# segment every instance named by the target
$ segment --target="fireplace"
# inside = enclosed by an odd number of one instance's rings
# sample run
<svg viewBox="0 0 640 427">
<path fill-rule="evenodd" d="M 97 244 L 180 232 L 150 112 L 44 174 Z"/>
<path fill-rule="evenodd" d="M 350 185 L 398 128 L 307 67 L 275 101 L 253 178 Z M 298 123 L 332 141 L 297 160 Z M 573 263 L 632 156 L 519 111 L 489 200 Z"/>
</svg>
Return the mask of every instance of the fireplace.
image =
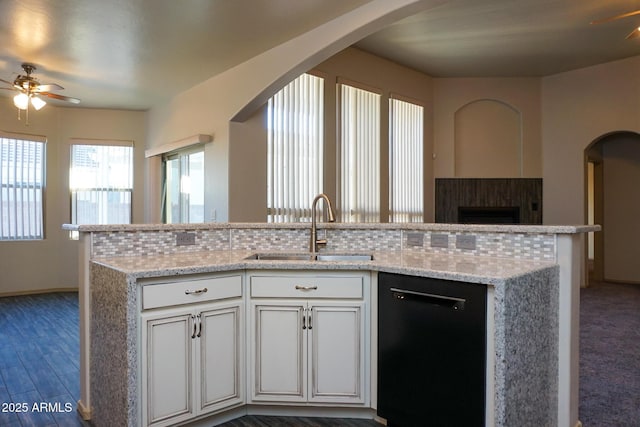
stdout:
<svg viewBox="0 0 640 427">
<path fill-rule="evenodd" d="M 515 206 L 509 207 L 462 207 L 458 207 L 458 223 L 465 224 L 520 224 L 520 208 Z"/>
<path fill-rule="evenodd" d="M 518 224 L 542 224 L 542 179 L 538 178 L 436 178 L 435 195 L 435 221 L 441 223 Z"/>
</svg>

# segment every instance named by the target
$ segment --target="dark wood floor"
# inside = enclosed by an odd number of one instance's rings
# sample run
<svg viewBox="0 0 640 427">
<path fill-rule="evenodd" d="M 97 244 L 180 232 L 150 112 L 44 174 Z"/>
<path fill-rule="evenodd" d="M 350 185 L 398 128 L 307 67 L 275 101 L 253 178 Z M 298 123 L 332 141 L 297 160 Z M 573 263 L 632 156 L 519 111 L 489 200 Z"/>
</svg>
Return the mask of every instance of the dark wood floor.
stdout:
<svg viewBox="0 0 640 427">
<path fill-rule="evenodd" d="M 78 293 L 51 293 L 47 294 L 0 298 L 0 406 L 0 427 L 62 427 L 89 426 L 77 415 L 76 403 L 79 398 L 79 346 Z M 257 416 L 245 416 L 225 424 L 224 427 L 280 427 L 380 427 L 378 423 L 368 420 Z"/>
<path fill-rule="evenodd" d="M 259 416 L 253 415 L 251 416 L 245 416 L 220 425 L 218 427 L 381 427 L 382 425 L 372 420 L 358 419 L 338 419 L 310 417 L 290 417 L 268 416 Z"/>
<path fill-rule="evenodd" d="M 79 398 L 79 352 L 78 297 L 77 293 L 54 293 L 50 294 L 0 298 L 0 406 L 0 426 L 14 427 L 35 426 L 50 426 L 71 427 L 84 425 L 76 411 L 76 403 Z"/>
</svg>

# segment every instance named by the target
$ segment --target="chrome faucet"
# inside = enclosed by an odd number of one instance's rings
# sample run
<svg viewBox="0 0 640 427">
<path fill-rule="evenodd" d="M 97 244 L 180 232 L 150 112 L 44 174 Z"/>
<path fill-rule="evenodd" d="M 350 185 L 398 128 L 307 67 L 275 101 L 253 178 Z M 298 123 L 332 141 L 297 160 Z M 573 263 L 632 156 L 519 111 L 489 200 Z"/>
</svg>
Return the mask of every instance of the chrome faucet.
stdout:
<svg viewBox="0 0 640 427">
<path fill-rule="evenodd" d="M 326 194 L 322 193 L 316 196 L 313 201 L 311 210 L 312 220 L 310 242 L 310 252 L 314 255 L 317 251 L 319 245 L 327 245 L 326 233 L 325 229 L 325 238 L 321 239 L 317 239 L 316 212 L 316 207 L 317 203 L 320 199 L 324 199 L 327 210 L 327 222 L 335 222 L 335 217 L 330 199 Z"/>
</svg>

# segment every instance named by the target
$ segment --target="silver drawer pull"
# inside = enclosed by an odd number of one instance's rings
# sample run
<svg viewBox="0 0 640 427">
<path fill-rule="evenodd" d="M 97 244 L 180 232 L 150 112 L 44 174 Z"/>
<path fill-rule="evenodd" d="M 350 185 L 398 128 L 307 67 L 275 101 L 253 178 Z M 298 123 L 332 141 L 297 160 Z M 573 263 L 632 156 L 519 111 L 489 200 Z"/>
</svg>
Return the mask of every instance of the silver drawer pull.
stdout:
<svg viewBox="0 0 640 427">
<path fill-rule="evenodd" d="M 310 286 L 296 285 L 295 288 L 297 290 L 317 290 L 318 287 L 316 286 Z"/>
<path fill-rule="evenodd" d="M 185 294 L 188 295 L 196 295 L 204 293 L 205 293 L 209 290 L 206 288 L 202 288 L 204 289 L 192 290 L 185 290 Z"/>
</svg>

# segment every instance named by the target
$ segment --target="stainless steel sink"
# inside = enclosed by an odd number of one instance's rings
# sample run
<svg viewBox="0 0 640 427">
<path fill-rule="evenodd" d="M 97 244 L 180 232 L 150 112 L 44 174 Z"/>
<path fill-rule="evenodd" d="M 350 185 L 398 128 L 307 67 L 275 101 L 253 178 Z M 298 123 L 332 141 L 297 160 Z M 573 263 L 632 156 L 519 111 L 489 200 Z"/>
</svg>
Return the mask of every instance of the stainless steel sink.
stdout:
<svg viewBox="0 0 640 427">
<path fill-rule="evenodd" d="M 310 253 L 257 253 L 244 258 L 250 260 L 279 261 L 323 261 L 327 262 L 346 261 L 371 261 L 374 257 L 369 254 L 319 254 L 313 255 Z"/>
<path fill-rule="evenodd" d="M 373 260 L 373 256 L 369 254 L 318 254 L 316 257 L 317 261 L 369 261 Z"/>
<path fill-rule="evenodd" d="M 298 261 L 311 261 L 315 258 L 309 253 L 282 253 L 278 254 L 274 253 L 257 253 L 245 258 L 248 259 L 263 260 L 267 261 L 271 260 L 276 261 L 280 260 L 285 261 L 297 260 Z"/>
</svg>

